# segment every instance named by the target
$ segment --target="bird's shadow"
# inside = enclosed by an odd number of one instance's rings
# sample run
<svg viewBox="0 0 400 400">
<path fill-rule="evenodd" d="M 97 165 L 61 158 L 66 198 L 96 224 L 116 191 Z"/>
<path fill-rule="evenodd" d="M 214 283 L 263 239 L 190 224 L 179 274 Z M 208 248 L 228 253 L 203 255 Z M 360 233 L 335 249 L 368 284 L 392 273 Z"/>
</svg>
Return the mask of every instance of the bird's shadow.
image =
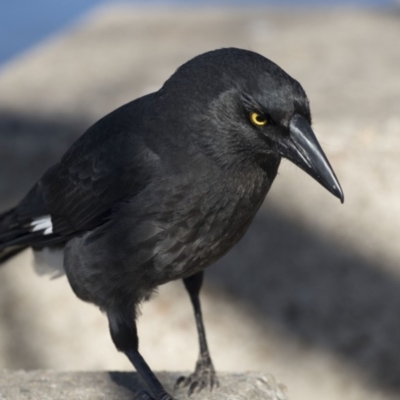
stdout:
<svg viewBox="0 0 400 400">
<path fill-rule="evenodd" d="M 108 374 L 112 382 L 124 391 L 132 394 L 134 399 L 139 399 L 142 391 L 145 386 L 143 382 L 138 373 L 134 372 L 124 372 L 110 371 Z"/>
<path fill-rule="evenodd" d="M 335 353 L 358 369 L 371 384 L 400 393 L 400 280 L 389 272 L 384 263 L 368 260 L 356 249 L 327 235 L 316 232 L 289 219 L 272 207 L 265 207 L 257 216 L 242 241 L 213 268 L 209 269 L 207 275 L 212 282 L 230 292 L 256 310 L 258 316 L 263 316 L 263 323 L 274 322 L 304 343 Z"/>
<path fill-rule="evenodd" d="M 274 322 L 298 339 L 311 345 L 340 355 L 341 359 L 356 367 L 368 379 L 381 387 L 400 393 L 400 317 L 400 282 L 383 262 L 367 260 L 357 249 L 338 242 L 328 235 L 322 235 L 289 218 L 270 206 L 260 211 L 248 232 L 237 246 L 213 267 L 208 270 L 207 275 L 211 282 L 251 306 L 262 318 L 260 323 Z M 60 158 L 68 146 L 83 130 L 88 121 L 43 120 L 23 115 L 0 112 L 0 208 L 5 209 L 21 198 L 46 169 Z M 16 338 L 25 355 L 35 353 L 27 330 L 18 328 L 20 338 Z M 136 390 L 136 383 L 131 381 L 131 375 L 112 373 L 111 377 L 115 382 L 132 390 Z"/>
</svg>

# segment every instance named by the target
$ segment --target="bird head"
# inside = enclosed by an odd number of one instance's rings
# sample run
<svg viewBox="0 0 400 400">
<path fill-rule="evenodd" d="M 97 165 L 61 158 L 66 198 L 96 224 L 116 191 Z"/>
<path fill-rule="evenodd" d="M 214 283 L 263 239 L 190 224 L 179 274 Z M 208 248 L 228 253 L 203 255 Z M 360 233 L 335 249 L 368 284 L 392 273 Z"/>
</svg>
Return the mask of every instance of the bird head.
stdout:
<svg viewBox="0 0 400 400">
<path fill-rule="evenodd" d="M 163 89 L 174 96 L 174 106 L 178 107 L 187 125 L 201 143 L 223 159 L 232 162 L 232 154 L 262 164 L 271 156 L 286 158 L 303 170 L 343 202 L 344 196 L 338 180 L 311 127 L 311 115 L 308 98 L 301 85 L 273 62 L 257 53 L 235 48 L 228 48 L 212 51 L 198 56 L 182 65 L 166 83 Z M 174 114 L 178 114 L 175 107 Z"/>
</svg>

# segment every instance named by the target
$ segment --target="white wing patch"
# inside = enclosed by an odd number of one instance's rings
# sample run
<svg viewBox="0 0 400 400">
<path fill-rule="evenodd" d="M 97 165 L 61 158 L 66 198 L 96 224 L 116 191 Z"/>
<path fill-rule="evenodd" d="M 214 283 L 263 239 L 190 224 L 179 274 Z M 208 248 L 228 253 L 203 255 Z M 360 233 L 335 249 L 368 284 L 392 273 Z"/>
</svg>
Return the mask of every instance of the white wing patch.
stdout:
<svg viewBox="0 0 400 400">
<path fill-rule="evenodd" d="M 44 230 L 43 234 L 45 235 L 52 234 L 53 232 L 53 227 L 52 223 L 51 218 L 50 216 L 45 216 L 36 219 L 32 221 L 30 225 L 32 229 L 31 231 L 34 232 Z"/>
</svg>

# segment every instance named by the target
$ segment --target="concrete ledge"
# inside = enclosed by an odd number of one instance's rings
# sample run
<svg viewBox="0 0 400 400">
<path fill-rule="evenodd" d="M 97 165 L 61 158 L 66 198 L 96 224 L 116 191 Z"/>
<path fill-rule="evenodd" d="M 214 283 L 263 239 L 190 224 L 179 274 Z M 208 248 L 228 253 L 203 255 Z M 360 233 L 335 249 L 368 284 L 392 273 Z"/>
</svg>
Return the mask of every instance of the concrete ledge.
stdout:
<svg viewBox="0 0 400 400">
<path fill-rule="evenodd" d="M 100 400 L 104 399 L 111 400 L 131 400 L 135 398 L 136 391 L 144 388 L 139 376 L 135 373 L 121 372 L 62 372 L 35 370 L 31 371 L 12 371 L 2 370 L 0 374 L 0 400 Z M 194 400 L 208 399 L 213 400 L 223 400 L 227 399 L 242 400 L 286 400 L 285 389 L 282 385 L 277 383 L 272 376 L 253 372 L 241 374 L 219 374 L 220 388 L 212 392 L 204 391 L 198 394 L 193 394 L 189 399 Z M 177 400 L 183 400 L 188 398 L 186 389 L 180 389 L 174 392 L 173 387 L 176 380 L 183 373 L 171 372 L 159 372 L 158 376 L 169 392 L 173 394 Z"/>
</svg>

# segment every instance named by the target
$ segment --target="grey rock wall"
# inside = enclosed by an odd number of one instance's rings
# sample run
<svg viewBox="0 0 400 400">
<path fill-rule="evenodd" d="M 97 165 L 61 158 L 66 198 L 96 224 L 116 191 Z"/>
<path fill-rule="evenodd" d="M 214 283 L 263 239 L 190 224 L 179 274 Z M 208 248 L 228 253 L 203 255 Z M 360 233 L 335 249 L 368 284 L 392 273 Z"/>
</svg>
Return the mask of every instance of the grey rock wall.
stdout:
<svg viewBox="0 0 400 400">
<path fill-rule="evenodd" d="M 116 372 L 65 372 L 43 371 L 2 371 L 0 375 L 0 400 L 126 400 L 132 400 L 135 396 L 139 399 L 138 391 L 143 390 L 143 384 L 136 373 Z M 166 389 L 178 400 L 236 400 L 286 400 L 285 388 L 276 382 L 272 376 L 257 373 L 235 374 L 226 374 L 220 375 L 220 388 L 212 392 L 204 391 L 188 396 L 187 389 L 174 390 L 174 384 L 181 374 L 169 372 L 161 372 L 157 374 Z"/>
</svg>

